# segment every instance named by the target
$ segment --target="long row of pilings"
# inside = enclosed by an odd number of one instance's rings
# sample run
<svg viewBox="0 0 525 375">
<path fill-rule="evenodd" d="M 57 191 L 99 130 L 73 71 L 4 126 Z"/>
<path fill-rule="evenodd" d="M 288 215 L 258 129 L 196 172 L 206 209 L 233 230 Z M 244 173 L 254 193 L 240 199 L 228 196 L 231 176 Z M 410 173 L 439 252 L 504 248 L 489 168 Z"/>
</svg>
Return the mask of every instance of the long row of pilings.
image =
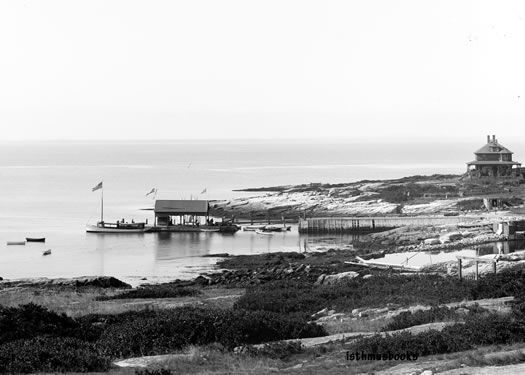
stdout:
<svg viewBox="0 0 525 375">
<path fill-rule="evenodd" d="M 385 216 L 381 217 L 326 217 L 299 219 L 299 233 L 367 233 L 387 230 L 403 226 L 412 225 L 436 225 L 457 224 L 476 220 L 480 219 L 478 217 L 456 216 L 413 216 L 409 217 L 399 216 Z"/>
</svg>

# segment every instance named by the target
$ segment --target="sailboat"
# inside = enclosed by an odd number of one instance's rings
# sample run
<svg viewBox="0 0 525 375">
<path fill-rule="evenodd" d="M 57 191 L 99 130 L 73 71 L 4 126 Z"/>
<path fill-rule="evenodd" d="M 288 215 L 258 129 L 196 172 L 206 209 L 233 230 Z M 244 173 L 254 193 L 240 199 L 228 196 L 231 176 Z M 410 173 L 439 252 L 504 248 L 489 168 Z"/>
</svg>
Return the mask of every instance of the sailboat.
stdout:
<svg viewBox="0 0 525 375">
<path fill-rule="evenodd" d="M 87 225 L 86 232 L 91 233 L 143 233 L 152 229 L 149 225 L 148 227 L 146 222 L 136 222 L 132 221 L 131 223 L 125 222 L 124 219 L 113 223 L 104 221 L 104 213 L 103 186 L 103 182 L 101 182 L 92 188 L 92 192 L 99 190 L 101 190 L 101 218 L 96 225 Z"/>
</svg>

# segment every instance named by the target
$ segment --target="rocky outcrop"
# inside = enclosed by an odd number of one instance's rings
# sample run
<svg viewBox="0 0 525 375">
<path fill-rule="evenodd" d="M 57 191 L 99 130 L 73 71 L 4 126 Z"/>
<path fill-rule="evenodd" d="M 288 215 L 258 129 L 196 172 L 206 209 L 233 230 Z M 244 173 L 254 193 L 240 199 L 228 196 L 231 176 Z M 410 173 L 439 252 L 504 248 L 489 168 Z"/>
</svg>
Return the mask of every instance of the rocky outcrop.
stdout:
<svg viewBox="0 0 525 375">
<path fill-rule="evenodd" d="M 440 235 L 439 241 L 443 244 L 452 242 L 457 241 L 463 238 L 463 235 L 459 232 L 453 232 L 451 233 L 447 233 L 441 236 Z"/>
<path fill-rule="evenodd" d="M 61 286 L 62 287 L 87 287 L 110 288 L 119 288 L 126 289 L 132 286 L 112 276 L 82 276 L 84 277 L 68 278 L 59 278 L 55 279 L 41 278 L 27 279 L 9 280 L 1 281 L 0 286 L 6 286 L 11 287 L 15 286 L 20 287 L 28 287 L 32 286 L 45 287 Z"/>
<path fill-rule="evenodd" d="M 347 271 L 349 272 L 345 272 L 331 275 L 322 275 L 316 280 L 315 284 L 322 285 L 332 285 L 344 283 L 349 280 L 351 280 L 359 276 L 359 273 L 352 271 Z"/>
</svg>

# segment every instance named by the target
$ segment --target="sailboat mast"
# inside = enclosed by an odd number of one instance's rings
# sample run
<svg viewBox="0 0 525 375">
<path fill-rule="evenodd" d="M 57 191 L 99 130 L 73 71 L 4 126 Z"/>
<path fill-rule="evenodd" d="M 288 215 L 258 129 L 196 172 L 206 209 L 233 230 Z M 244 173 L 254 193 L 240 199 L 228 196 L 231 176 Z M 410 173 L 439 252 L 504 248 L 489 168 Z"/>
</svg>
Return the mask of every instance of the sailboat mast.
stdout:
<svg viewBox="0 0 525 375">
<path fill-rule="evenodd" d="M 102 186 L 101 193 L 101 221 L 103 224 L 103 188 Z"/>
</svg>

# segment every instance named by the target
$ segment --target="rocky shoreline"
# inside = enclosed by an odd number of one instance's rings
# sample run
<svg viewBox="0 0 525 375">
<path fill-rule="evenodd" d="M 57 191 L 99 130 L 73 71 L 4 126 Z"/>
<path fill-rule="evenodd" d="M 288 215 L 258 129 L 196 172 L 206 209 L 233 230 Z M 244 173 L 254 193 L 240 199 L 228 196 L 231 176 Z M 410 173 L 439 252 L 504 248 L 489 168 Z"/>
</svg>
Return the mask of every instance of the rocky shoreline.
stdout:
<svg viewBox="0 0 525 375">
<path fill-rule="evenodd" d="M 338 184 L 326 184 L 314 183 L 303 185 L 295 185 L 244 189 L 243 192 L 254 192 L 253 196 L 224 201 L 213 202 L 211 209 L 213 215 L 217 216 L 259 220 L 263 221 L 269 219 L 278 220 L 282 218 L 296 220 L 300 217 L 375 216 L 396 215 L 441 215 L 448 213 L 480 212 L 484 210 L 483 198 L 496 193 L 498 197 L 504 198 L 509 206 L 518 206 L 523 204 L 524 189 L 523 185 L 515 185 L 505 181 L 495 181 L 490 184 L 478 184 L 472 181 L 464 181 L 460 175 L 434 175 L 432 176 L 414 176 L 391 180 L 369 180 Z"/>
</svg>

